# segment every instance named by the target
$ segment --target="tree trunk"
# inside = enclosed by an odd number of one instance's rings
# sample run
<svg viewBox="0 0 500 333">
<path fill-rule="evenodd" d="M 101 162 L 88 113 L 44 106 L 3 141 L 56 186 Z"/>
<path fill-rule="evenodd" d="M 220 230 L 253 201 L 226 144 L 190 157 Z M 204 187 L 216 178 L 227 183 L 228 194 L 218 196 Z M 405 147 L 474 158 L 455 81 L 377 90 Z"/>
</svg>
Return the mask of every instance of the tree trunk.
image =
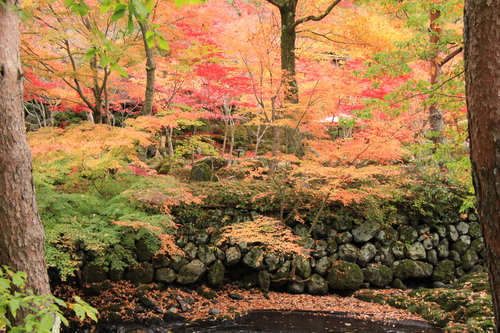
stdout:
<svg viewBox="0 0 500 333">
<path fill-rule="evenodd" d="M 285 91 L 285 102 L 296 104 L 299 102 L 299 94 L 298 85 L 296 79 L 296 61 L 295 57 L 296 37 L 296 27 L 295 29 L 297 0 L 288 0 L 284 5 L 279 7 L 281 19 L 281 37 L 280 41 L 281 57 L 281 68 L 283 72 L 283 80 Z"/>
<path fill-rule="evenodd" d="M 144 47 L 146 55 L 146 71 L 147 75 L 146 80 L 145 96 L 145 100 L 142 112 L 143 115 L 152 115 L 154 94 L 155 90 L 155 77 L 156 65 L 154 51 L 148 44 L 146 35 L 149 30 L 148 24 L 146 20 L 137 20 L 140 27 L 143 40 Z"/>
<path fill-rule="evenodd" d="M 442 29 L 437 21 L 441 18 L 441 14 L 440 10 L 435 8 L 430 10 L 430 46 L 432 50 L 432 55 L 430 61 L 430 83 L 432 87 L 439 83 L 439 77 L 442 73 L 442 67 L 440 61 L 439 43 L 442 31 Z M 442 134 L 444 127 L 444 121 L 442 112 L 439 108 L 438 103 L 432 102 L 429 108 L 429 121 L 431 129 L 433 133 L 432 139 L 434 143 L 443 143 L 443 138 Z M 429 95 L 429 99 L 433 99 L 434 94 Z"/>
<path fill-rule="evenodd" d="M 466 86 L 470 142 L 473 173 L 473 180 L 477 198 L 477 207 L 479 216 L 483 229 L 488 264 L 496 327 L 500 329 L 500 241 L 500 166 L 500 20 L 500 1 L 482 0 L 465 0 L 465 54 Z"/>
<path fill-rule="evenodd" d="M 37 294 L 49 294 L 50 290 L 45 261 L 45 241 L 44 230 L 37 211 L 31 167 L 31 155 L 25 134 L 24 121 L 21 66 L 19 54 L 19 21 L 15 7 L 21 4 L 16 0 L 3 0 L 4 4 L 0 5 L 0 231 L 0 265 L 7 265 L 14 271 L 22 270 L 28 274 L 27 283 L 27 288 L 32 290 Z"/>
</svg>

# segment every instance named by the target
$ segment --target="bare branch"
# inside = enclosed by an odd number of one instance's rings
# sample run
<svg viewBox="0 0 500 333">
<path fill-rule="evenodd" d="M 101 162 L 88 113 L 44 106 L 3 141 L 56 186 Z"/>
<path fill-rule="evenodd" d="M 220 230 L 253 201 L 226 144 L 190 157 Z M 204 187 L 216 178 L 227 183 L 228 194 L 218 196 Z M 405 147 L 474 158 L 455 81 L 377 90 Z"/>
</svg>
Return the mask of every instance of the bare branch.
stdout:
<svg viewBox="0 0 500 333">
<path fill-rule="evenodd" d="M 460 47 L 451 53 L 441 61 L 440 61 L 438 65 L 441 66 L 445 65 L 445 64 L 451 60 L 457 55 L 463 51 L 463 47 Z"/>
<path fill-rule="evenodd" d="M 324 11 L 324 13 L 318 16 L 310 15 L 297 20 L 293 25 L 292 28 L 294 28 L 303 23 L 309 21 L 319 21 L 328 16 L 332 9 L 338 5 L 342 0 L 336 0 L 330 4 L 328 8 Z"/>
</svg>

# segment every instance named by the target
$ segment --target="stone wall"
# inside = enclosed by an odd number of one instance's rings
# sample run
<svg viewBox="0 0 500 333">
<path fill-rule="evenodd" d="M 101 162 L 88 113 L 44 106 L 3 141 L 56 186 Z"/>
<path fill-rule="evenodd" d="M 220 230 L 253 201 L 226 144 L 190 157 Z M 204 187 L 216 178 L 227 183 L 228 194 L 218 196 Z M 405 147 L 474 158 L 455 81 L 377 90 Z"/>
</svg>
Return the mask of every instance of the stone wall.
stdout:
<svg viewBox="0 0 500 333">
<path fill-rule="evenodd" d="M 123 279 L 138 283 L 160 282 L 185 285 L 204 282 L 216 288 L 226 282 L 239 282 L 246 286 L 257 286 L 263 290 L 286 290 L 293 293 L 323 294 L 334 291 L 353 290 L 363 287 L 380 288 L 390 287 L 401 288 L 416 286 L 442 286 L 471 271 L 484 271 L 485 257 L 481 227 L 474 214 L 452 223 L 434 223 L 430 225 L 416 219 L 393 225 L 381 225 L 367 221 L 357 224 L 344 216 L 333 218 L 317 225 L 309 236 L 310 225 L 296 224 L 291 226 L 295 234 L 302 237 L 302 246 L 312 250 L 309 258 L 266 252 L 260 244 L 249 244 L 231 239 L 221 243 L 217 230 L 224 224 L 247 220 L 259 215 L 255 212 L 244 213 L 231 209 L 212 210 L 202 225 L 187 222 L 179 228 L 176 243 L 186 254 L 173 256 L 152 254 L 142 238 L 135 241 L 135 254 L 141 266 L 127 269 L 114 269 L 87 264 L 83 268 L 84 279 L 88 282 L 99 282 L 106 279 L 117 280 Z"/>
</svg>

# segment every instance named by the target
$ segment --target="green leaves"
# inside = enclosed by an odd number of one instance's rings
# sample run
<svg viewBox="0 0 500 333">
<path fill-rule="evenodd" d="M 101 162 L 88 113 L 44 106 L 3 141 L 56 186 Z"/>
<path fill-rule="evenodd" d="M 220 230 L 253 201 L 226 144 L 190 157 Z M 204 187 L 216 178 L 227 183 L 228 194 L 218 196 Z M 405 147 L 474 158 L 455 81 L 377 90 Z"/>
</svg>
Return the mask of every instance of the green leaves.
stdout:
<svg viewBox="0 0 500 333">
<path fill-rule="evenodd" d="M 0 268 L 0 328 L 6 328 L 9 332 L 13 333 L 17 332 L 21 333 L 28 332 L 51 333 L 54 324 L 54 320 L 57 316 L 66 326 L 68 322 L 63 316 L 60 307 L 66 307 L 73 308 L 78 317 L 82 320 L 87 316 L 97 322 L 97 310 L 92 307 L 78 297 L 75 297 L 75 303 L 67 305 L 65 302 L 51 295 L 36 295 L 30 290 L 25 290 L 24 288 L 27 275 L 23 272 L 12 272 L 8 267 L 4 266 Z M 31 311 L 23 319 L 23 326 L 14 326 L 6 317 L 16 318 L 21 308 Z"/>
</svg>

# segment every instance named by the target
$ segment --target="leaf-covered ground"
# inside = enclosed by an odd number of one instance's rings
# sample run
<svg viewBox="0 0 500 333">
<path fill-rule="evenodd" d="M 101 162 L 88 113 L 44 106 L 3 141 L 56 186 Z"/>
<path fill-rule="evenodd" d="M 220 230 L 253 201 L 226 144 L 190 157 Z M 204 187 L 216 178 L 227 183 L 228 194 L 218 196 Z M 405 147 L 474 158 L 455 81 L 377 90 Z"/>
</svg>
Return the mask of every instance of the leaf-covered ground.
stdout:
<svg viewBox="0 0 500 333">
<path fill-rule="evenodd" d="M 99 309 L 100 322 L 139 323 L 151 325 L 174 321 L 221 320 L 231 319 L 245 314 L 252 310 L 315 311 L 325 314 L 339 314 L 368 321 L 388 323 L 406 321 L 421 321 L 425 323 L 425 319 L 406 310 L 398 309 L 388 305 L 365 302 L 352 297 L 345 297 L 337 295 L 316 296 L 303 294 L 295 295 L 287 293 L 275 292 L 264 293 L 256 289 L 240 289 L 232 285 L 228 285 L 221 289 L 215 290 L 202 286 L 195 290 L 170 286 L 164 287 L 155 284 L 136 286 L 124 281 L 117 283 L 105 282 L 99 285 L 87 286 L 85 291 L 76 290 L 66 285 L 59 287 L 56 293 L 60 295 L 70 295 L 79 294 L 92 305 Z"/>
</svg>

